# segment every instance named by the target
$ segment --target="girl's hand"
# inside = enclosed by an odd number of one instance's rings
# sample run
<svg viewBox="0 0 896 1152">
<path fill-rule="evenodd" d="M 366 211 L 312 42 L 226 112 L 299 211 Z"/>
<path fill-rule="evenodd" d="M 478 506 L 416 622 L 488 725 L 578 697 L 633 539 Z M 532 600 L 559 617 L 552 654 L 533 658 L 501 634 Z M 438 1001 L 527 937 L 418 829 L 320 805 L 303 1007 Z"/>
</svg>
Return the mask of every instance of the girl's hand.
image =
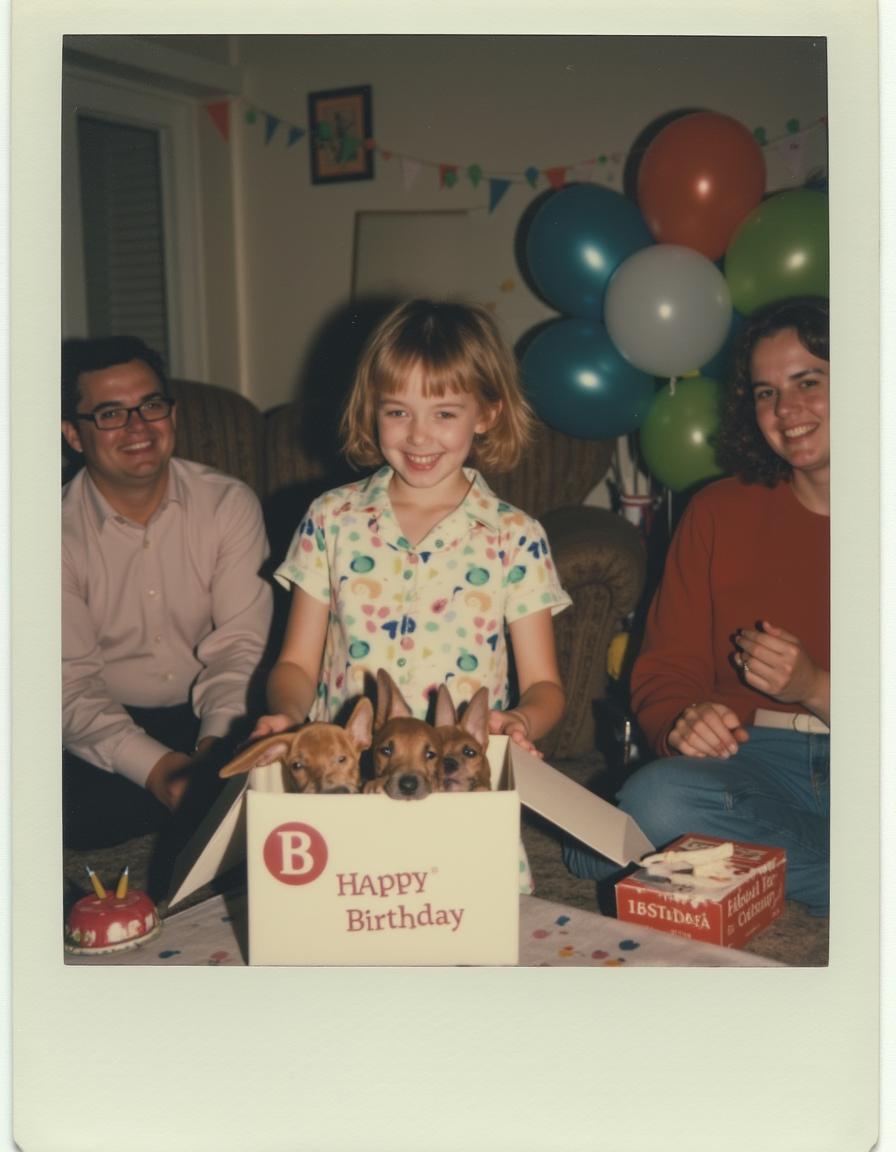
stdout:
<svg viewBox="0 0 896 1152">
<path fill-rule="evenodd" d="M 786 631 L 766 621 L 762 621 L 762 630 L 744 629 L 738 632 L 735 642 L 738 649 L 735 658 L 743 673 L 745 682 L 751 687 L 783 703 L 797 703 L 815 713 L 828 712 L 829 680 L 827 673 L 817 667 L 808 656 L 798 638 Z"/>
<path fill-rule="evenodd" d="M 667 745 L 678 754 L 698 758 L 712 757 L 726 759 L 737 752 L 739 745 L 747 741 L 748 733 L 741 725 L 738 717 L 728 706 L 715 702 L 709 701 L 690 705 L 682 711 L 667 738 Z"/>
<path fill-rule="evenodd" d="M 258 719 L 253 730 L 247 738 L 246 743 L 282 732 L 296 726 L 296 722 L 284 712 L 262 716 Z"/>
<path fill-rule="evenodd" d="M 489 714 L 489 732 L 496 735 L 501 734 L 507 735 L 513 742 L 539 758 L 543 758 L 543 754 L 534 745 L 529 738 L 530 729 L 528 721 L 524 713 L 517 710 L 509 710 L 505 712 L 491 710 Z"/>
</svg>

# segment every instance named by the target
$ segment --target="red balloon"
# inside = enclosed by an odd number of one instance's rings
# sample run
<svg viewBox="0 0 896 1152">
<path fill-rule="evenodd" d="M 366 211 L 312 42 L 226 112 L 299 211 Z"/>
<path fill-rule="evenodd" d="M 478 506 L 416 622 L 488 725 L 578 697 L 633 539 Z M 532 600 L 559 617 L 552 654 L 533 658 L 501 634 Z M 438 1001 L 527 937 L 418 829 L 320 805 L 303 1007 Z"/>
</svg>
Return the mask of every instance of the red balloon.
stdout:
<svg viewBox="0 0 896 1152">
<path fill-rule="evenodd" d="M 732 118 L 712 112 L 698 112 L 681 117 L 662 130 L 647 148 L 638 171 L 638 202 L 647 225 L 657 242 L 691 247 L 713 261 L 722 256 L 735 229 L 760 202 L 765 188 L 765 163 L 761 148 L 747 128 Z"/>
</svg>

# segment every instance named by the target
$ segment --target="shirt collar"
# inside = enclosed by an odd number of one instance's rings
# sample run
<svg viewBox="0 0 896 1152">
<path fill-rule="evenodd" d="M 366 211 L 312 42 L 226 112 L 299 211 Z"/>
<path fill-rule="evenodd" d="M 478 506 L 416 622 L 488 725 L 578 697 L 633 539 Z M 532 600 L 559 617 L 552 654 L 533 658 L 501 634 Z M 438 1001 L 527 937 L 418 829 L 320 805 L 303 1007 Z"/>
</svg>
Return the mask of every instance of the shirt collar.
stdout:
<svg viewBox="0 0 896 1152">
<path fill-rule="evenodd" d="M 121 523 L 136 523 L 120 513 L 110 504 L 97 487 L 85 465 L 80 474 L 83 484 L 85 505 L 97 529 L 102 529 L 109 520 Z M 169 463 L 167 492 L 148 523 L 152 523 L 164 510 L 170 502 L 183 503 L 185 492 L 183 478 L 175 467 L 173 458 Z"/>
<path fill-rule="evenodd" d="M 464 468 L 464 474 L 471 483 L 470 489 L 459 507 L 442 522 L 443 532 L 431 534 L 436 537 L 443 536 L 447 539 L 454 535 L 448 528 L 456 524 L 458 517 L 462 517 L 461 525 L 480 524 L 490 531 L 497 531 L 500 520 L 499 513 L 502 503 L 476 469 Z M 358 484 L 352 503 L 356 510 L 369 512 L 371 522 L 388 531 L 387 525 L 393 526 L 398 535 L 397 543 L 409 549 L 407 541 L 401 536 L 393 512 L 389 495 L 389 485 L 393 475 L 393 468 L 386 465 Z"/>
</svg>

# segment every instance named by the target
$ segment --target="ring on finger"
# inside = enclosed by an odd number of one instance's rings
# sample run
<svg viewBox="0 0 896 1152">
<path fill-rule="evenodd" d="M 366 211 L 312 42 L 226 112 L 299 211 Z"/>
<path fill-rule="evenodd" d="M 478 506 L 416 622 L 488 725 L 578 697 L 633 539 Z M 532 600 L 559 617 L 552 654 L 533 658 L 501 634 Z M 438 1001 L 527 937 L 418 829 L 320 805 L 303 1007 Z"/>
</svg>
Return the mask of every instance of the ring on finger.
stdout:
<svg viewBox="0 0 896 1152">
<path fill-rule="evenodd" d="M 741 658 L 741 667 L 745 673 L 750 673 L 750 667 L 748 659 L 742 655 Z"/>
</svg>

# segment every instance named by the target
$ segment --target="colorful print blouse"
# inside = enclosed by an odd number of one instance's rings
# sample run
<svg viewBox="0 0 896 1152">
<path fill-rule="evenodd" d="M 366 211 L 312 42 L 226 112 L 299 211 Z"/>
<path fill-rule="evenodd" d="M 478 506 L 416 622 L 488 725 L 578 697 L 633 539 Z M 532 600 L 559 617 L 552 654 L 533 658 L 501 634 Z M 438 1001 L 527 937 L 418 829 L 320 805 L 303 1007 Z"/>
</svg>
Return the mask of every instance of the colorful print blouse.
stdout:
<svg viewBox="0 0 896 1152">
<path fill-rule="evenodd" d="M 284 588 L 296 583 L 314 598 L 329 605 L 330 616 L 318 692 L 309 718 L 319 720 L 335 719 L 346 701 L 364 693 L 379 667 L 389 671 L 415 715 L 425 719 L 439 683 L 447 683 L 456 705 L 468 700 L 481 685 L 488 687 L 490 706 L 498 710 L 510 707 L 505 627 L 517 619 L 548 608 L 554 615 L 572 602 L 558 581 L 544 531 L 537 521 L 496 497 L 476 470 L 464 469 L 472 484 L 464 501 L 413 548 L 401 532 L 388 495 L 392 471 L 387 465 L 368 478 L 332 490 L 313 502 L 295 534 L 286 557 L 274 575 Z"/>
</svg>

